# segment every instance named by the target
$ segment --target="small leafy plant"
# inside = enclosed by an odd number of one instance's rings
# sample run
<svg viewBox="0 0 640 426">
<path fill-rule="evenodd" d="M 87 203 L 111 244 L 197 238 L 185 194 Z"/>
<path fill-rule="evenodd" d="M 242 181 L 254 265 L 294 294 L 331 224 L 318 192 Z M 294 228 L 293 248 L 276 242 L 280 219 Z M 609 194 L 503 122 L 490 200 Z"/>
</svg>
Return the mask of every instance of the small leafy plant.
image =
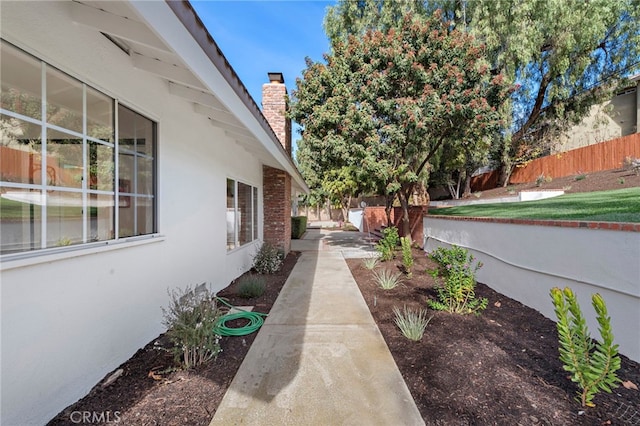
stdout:
<svg viewBox="0 0 640 426">
<path fill-rule="evenodd" d="M 401 273 L 395 273 L 383 268 L 379 271 L 374 272 L 374 278 L 376 282 L 379 287 L 385 290 L 389 290 L 394 288 L 402 283 Z"/>
<path fill-rule="evenodd" d="M 408 309 L 405 304 L 403 311 L 396 307 L 392 308 L 395 316 L 395 323 L 399 328 L 404 336 L 409 339 L 414 341 L 418 341 L 422 339 L 426 328 L 433 316 L 427 317 L 427 311 L 421 309 L 417 311 Z"/>
<path fill-rule="evenodd" d="M 266 285 L 264 277 L 257 275 L 250 274 L 242 277 L 238 284 L 238 294 L 240 297 L 249 299 L 262 296 L 265 293 Z"/>
<path fill-rule="evenodd" d="M 364 259 L 363 260 L 363 264 L 365 268 L 369 270 L 373 270 L 377 266 L 379 261 L 377 256 L 372 256 Z"/>
<path fill-rule="evenodd" d="M 475 259 L 466 249 L 454 245 L 450 248 L 439 247 L 428 256 L 438 264 L 439 269 L 431 273 L 434 279 L 441 282 L 435 287 L 439 300 L 428 300 L 428 305 L 433 309 L 446 311 L 452 313 L 464 314 L 473 313 L 478 314 L 487 307 L 488 302 L 486 298 L 476 299 L 475 294 L 475 288 L 476 284 L 475 273 L 483 264 L 479 262 L 473 267 Z"/>
<path fill-rule="evenodd" d="M 398 231 L 396 227 L 388 227 L 383 230 L 383 238 L 377 243 L 376 248 L 380 255 L 381 261 L 387 261 L 393 259 L 395 256 L 395 251 L 398 245 L 399 241 Z"/>
<path fill-rule="evenodd" d="M 549 176 L 545 176 L 544 173 L 541 173 L 536 179 L 535 183 L 537 187 L 541 187 L 544 183 L 550 183 L 552 180 L 553 179 Z"/>
<path fill-rule="evenodd" d="M 412 269 L 414 262 L 412 251 L 411 242 L 410 238 L 406 237 L 402 237 L 401 239 L 402 256 L 403 262 L 403 266 L 408 277 L 412 277 Z"/>
<path fill-rule="evenodd" d="M 278 272 L 282 266 L 284 258 L 284 254 L 276 247 L 269 243 L 264 242 L 253 259 L 253 268 L 257 273 L 264 274 L 272 274 Z"/>
<path fill-rule="evenodd" d="M 592 304 L 596 312 L 602 341 L 594 343 L 590 336 L 586 322 L 574 292 L 568 286 L 563 290 L 554 287 L 550 292 L 554 305 L 554 310 L 558 319 L 557 326 L 559 341 L 559 351 L 564 370 L 571 373 L 571 380 L 579 385 L 578 400 L 584 406 L 594 406 L 593 399 L 598 392 L 603 390 L 609 393 L 620 381 L 615 372 L 620 368 L 621 362 L 618 352 L 618 345 L 613 345 L 613 336 L 605 302 L 600 295 L 596 293 L 592 297 Z"/>
<path fill-rule="evenodd" d="M 215 359 L 221 350 L 219 342 L 220 337 L 213 332 L 214 325 L 221 314 L 217 306 L 215 296 L 204 286 L 200 286 L 193 290 L 189 287 L 183 290 L 179 289 L 169 290 L 170 302 L 168 308 L 162 308 L 164 318 L 163 323 L 168 329 L 167 336 L 172 344 L 171 350 L 177 363 L 187 370 L 205 363 L 211 359 Z"/>
<path fill-rule="evenodd" d="M 587 175 L 583 173 L 579 173 L 575 178 L 575 181 L 580 181 L 586 179 Z"/>
</svg>

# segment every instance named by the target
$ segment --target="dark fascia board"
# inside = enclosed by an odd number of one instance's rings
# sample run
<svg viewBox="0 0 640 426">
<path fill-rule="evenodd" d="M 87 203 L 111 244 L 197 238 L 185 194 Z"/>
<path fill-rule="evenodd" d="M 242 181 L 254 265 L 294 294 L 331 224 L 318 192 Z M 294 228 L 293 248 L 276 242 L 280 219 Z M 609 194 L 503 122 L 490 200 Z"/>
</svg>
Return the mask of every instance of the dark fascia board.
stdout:
<svg viewBox="0 0 640 426">
<path fill-rule="evenodd" d="M 254 116 L 284 156 L 298 173 L 300 181 L 304 181 L 290 155 L 284 148 L 253 98 L 251 96 L 248 91 L 195 11 L 188 0 L 165 0 L 168 5 L 206 54 L 213 64 L 223 76 L 240 99 Z M 302 188 L 304 192 L 308 192 L 308 188 Z"/>
</svg>

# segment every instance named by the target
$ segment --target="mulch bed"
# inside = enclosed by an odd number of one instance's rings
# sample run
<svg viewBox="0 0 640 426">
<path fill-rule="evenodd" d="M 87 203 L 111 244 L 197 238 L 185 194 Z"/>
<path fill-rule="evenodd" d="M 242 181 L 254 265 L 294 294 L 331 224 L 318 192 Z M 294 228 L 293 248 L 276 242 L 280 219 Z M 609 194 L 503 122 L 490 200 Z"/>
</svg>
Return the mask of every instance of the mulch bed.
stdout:
<svg viewBox="0 0 640 426">
<path fill-rule="evenodd" d="M 429 316 L 433 315 L 422 340 L 417 342 L 406 339 L 394 323 L 393 307 L 424 309 L 428 298 L 435 299 L 434 280 L 426 271 L 437 267 L 421 250 L 414 250 L 415 265 L 412 279 L 405 279 L 404 284 L 391 290 L 383 290 L 374 283 L 371 271 L 365 268 L 362 260 L 350 258 L 347 262 L 409 388 L 426 423 L 434 425 L 640 425 L 640 391 L 619 386 L 612 394 L 599 394 L 594 400 L 596 407 L 584 409 L 574 399 L 578 388 L 569 379 L 558 358 L 558 343 L 555 323 L 538 312 L 493 290 L 484 284 L 478 284 L 476 294 L 489 300 L 488 308 L 479 315 L 458 315 L 429 309 Z M 640 386 L 640 365 L 622 356 L 622 366 L 618 378 Z M 400 261 L 380 263 L 377 268 L 387 268 L 396 272 L 400 270 Z M 597 330 L 590 330 L 592 337 L 598 336 Z M 593 307 L 583 306 L 585 310 Z"/>
<path fill-rule="evenodd" d="M 137 425 L 180 426 L 208 425 L 257 334 L 253 333 L 247 336 L 225 337 L 221 340 L 222 351 L 214 362 L 189 371 L 174 370 L 176 365 L 172 356 L 164 348 L 170 347 L 167 339 L 161 335 L 136 352 L 130 359 L 114 370 L 122 369 L 123 373 L 114 383 L 104 388 L 102 384 L 112 373 L 92 389 L 89 394 L 57 415 L 48 425 L 76 425 L 84 413 L 102 415 L 103 421 L 93 421 L 89 423 Z M 292 252 L 286 257 L 283 267 L 277 274 L 263 276 L 266 280 L 266 291 L 261 297 L 250 299 L 243 299 L 237 296 L 237 279 L 217 295 L 235 306 L 255 306 L 254 311 L 268 313 L 301 253 Z M 227 326 L 238 327 L 244 324 L 235 324 L 232 320 Z"/>
</svg>

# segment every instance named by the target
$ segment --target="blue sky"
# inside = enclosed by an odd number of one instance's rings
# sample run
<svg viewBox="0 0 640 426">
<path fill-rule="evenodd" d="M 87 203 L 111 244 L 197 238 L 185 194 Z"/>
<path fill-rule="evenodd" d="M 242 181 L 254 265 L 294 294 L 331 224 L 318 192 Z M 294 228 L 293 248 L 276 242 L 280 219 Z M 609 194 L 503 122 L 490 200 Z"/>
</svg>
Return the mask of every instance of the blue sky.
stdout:
<svg viewBox="0 0 640 426">
<path fill-rule="evenodd" d="M 314 61 L 323 61 L 322 54 L 329 51 L 329 43 L 322 26 L 327 7 L 335 4 L 335 0 L 298 1 L 294 0 L 286 1 L 265 0 L 261 1 L 232 1 L 220 0 L 200 1 L 192 0 L 191 3 L 210 33 L 258 105 L 261 105 L 261 97 L 262 85 L 268 81 L 267 72 L 282 72 L 290 95 L 295 88 L 295 81 L 305 68 L 305 57 L 309 57 Z M 299 137 L 294 132 L 293 140 Z"/>
</svg>

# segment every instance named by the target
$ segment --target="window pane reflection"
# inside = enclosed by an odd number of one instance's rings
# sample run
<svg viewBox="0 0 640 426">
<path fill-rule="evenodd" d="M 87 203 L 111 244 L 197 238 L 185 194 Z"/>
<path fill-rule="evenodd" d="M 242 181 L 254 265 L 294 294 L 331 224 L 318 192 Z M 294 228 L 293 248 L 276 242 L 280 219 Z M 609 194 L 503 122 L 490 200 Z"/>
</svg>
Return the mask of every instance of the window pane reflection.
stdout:
<svg viewBox="0 0 640 426">
<path fill-rule="evenodd" d="M 153 193 L 153 160 L 148 158 L 138 158 L 137 183 L 137 187 L 136 189 L 138 194 L 144 194 L 149 195 Z"/>
<path fill-rule="evenodd" d="M 42 193 L 39 191 L 2 187 L 0 187 L 0 227 L 2 231 L 0 234 L 0 253 L 3 254 L 41 249 L 42 214 L 41 216 Z"/>
<path fill-rule="evenodd" d="M 113 117 L 113 101 L 107 96 L 87 86 L 86 96 L 87 96 L 86 106 L 87 116 L 87 136 L 110 142 L 114 142 Z"/>
<path fill-rule="evenodd" d="M 252 208 L 252 190 L 251 186 L 242 183 L 238 183 L 238 210 L 240 226 L 239 229 L 239 239 L 240 245 L 242 245 L 252 241 L 252 221 L 253 217 Z"/>
<path fill-rule="evenodd" d="M 115 210 L 114 207 L 113 196 L 109 195 L 104 195 L 90 194 L 89 201 L 89 206 L 87 218 L 88 222 L 89 237 L 89 241 L 100 241 L 109 240 L 115 238 L 114 229 L 115 220 L 114 215 Z"/>
<path fill-rule="evenodd" d="M 52 191 L 47 193 L 47 247 L 58 247 L 82 243 L 83 228 L 82 203 L 82 195 L 79 193 L 60 191 Z"/>
<path fill-rule="evenodd" d="M 231 249 L 235 248 L 235 233 L 236 227 L 235 204 L 235 181 L 227 179 L 227 201 L 226 218 L 227 240 L 227 249 Z"/>
<path fill-rule="evenodd" d="M 115 168 L 113 148 L 94 142 L 87 143 L 88 152 L 87 158 L 89 169 L 89 188 L 105 191 L 114 191 L 114 174 Z"/>
<path fill-rule="evenodd" d="M 0 180 L 6 182 L 39 184 L 41 181 L 41 126 L 4 115 L 0 115 Z M 51 173 L 56 173 L 52 168 Z"/>
<path fill-rule="evenodd" d="M 154 228 L 153 199 L 148 197 L 136 197 L 137 219 L 137 231 L 136 235 L 141 235 L 150 234 L 154 232 Z"/>
<path fill-rule="evenodd" d="M 82 122 L 83 112 L 83 87 L 80 82 L 51 67 L 47 67 L 47 122 L 71 130 L 81 133 L 83 130 Z"/>
<path fill-rule="evenodd" d="M 42 113 L 42 106 L 41 95 L 42 91 L 41 76 L 41 63 L 35 59 L 21 52 L 17 49 L 0 40 L 0 65 L 1 85 L 0 106 L 5 109 L 36 119 L 41 119 Z"/>
<path fill-rule="evenodd" d="M 81 188 L 82 184 L 83 165 L 82 146 L 82 139 L 73 136 L 53 129 L 47 129 L 47 151 L 49 154 L 47 158 L 47 168 L 52 168 L 57 171 L 54 181 L 51 185 L 77 188 Z"/>
</svg>

